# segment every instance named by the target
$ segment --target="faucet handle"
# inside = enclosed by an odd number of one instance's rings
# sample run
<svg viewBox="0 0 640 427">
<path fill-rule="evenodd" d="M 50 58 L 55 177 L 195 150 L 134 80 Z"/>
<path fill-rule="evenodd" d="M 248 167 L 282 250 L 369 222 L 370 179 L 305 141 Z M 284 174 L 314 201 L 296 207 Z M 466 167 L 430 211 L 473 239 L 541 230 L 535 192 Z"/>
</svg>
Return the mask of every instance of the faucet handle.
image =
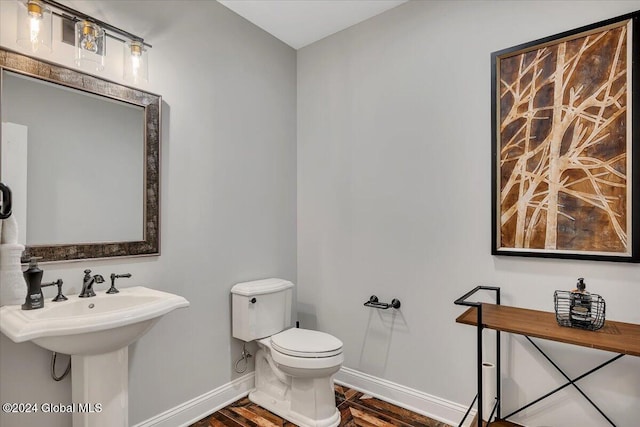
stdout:
<svg viewBox="0 0 640 427">
<path fill-rule="evenodd" d="M 54 283 L 57 285 L 58 291 L 57 295 L 51 300 L 54 302 L 64 301 L 68 299 L 67 297 L 62 294 L 63 279 L 59 279 Z"/>
<path fill-rule="evenodd" d="M 51 300 L 54 302 L 64 301 L 68 299 L 67 297 L 62 294 L 63 279 L 56 279 L 58 280 L 47 283 L 43 283 L 41 284 L 41 288 L 52 286 L 57 286 L 58 291 L 56 296 Z"/>
<path fill-rule="evenodd" d="M 84 270 L 85 278 L 89 278 L 90 276 L 91 271 L 90 269 L 86 269 Z"/>
<path fill-rule="evenodd" d="M 105 293 L 110 294 L 114 294 L 119 293 L 119 290 L 115 288 L 115 280 L 118 278 L 130 278 L 132 275 L 129 273 L 121 274 L 117 274 L 113 273 L 110 275 L 111 281 L 111 286 L 107 292 Z"/>
</svg>

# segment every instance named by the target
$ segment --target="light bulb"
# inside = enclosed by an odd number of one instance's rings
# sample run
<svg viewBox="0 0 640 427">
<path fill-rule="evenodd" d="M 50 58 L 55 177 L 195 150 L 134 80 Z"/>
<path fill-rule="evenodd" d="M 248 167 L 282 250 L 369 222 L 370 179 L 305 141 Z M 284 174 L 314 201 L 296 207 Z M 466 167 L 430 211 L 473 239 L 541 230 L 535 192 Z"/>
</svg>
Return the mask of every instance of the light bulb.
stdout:
<svg viewBox="0 0 640 427">
<path fill-rule="evenodd" d="M 39 40 L 40 26 L 40 22 L 41 18 L 32 16 L 30 18 L 30 42 L 33 44 L 37 44 Z"/>
<path fill-rule="evenodd" d="M 39 42 L 40 22 L 43 16 L 42 11 L 41 5 L 37 2 L 30 1 L 27 5 L 28 9 L 30 32 L 30 42 L 35 45 Z"/>
<path fill-rule="evenodd" d="M 98 47 L 94 37 L 91 35 L 85 35 L 81 41 L 80 46 L 85 50 L 89 51 L 93 53 L 97 53 L 98 49 Z"/>
<path fill-rule="evenodd" d="M 140 66 L 140 55 L 137 55 L 132 53 L 132 59 L 131 57 L 132 63 L 132 71 L 133 75 L 137 78 L 138 73 Z"/>
<path fill-rule="evenodd" d="M 76 22 L 75 27 L 75 44 L 76 48 L 75 63 L 79 66 L 90 66 L 95 67 L 96 71 L 100 71 L 104 69 L 105 57 L 106 53 L 105 36 L 104 30 L 94 23 L 85 20 Z"/>
<path fill-rule="evenodd" d="M 98 49 L 96 38 L 96 30 L 89 22 L 84 22 L 82 29 L 82 34 L 80 42 L 80 46 L 81 48 L 93 53 L 97 53 Z"/>
<path fill-rule="evenodd" d="M 133 40 L 125 44 L 124 51 L 125 58 L 124 65 L 124 79 L 138 85 L 142 81 L 148 81 L 147 51 L 142 40 Z"/>
<path fill-rule="evenodd" d="M 30 48 L 33 52 L 37 52 L 41 47 L 51 51 L 51 10 L 44 5 L 40 0 L 29 0 L 25 2 L 19 1 L 20 8 L 17 15 L 18 21 L 18 28 L 17 43 L 25 47 Z"/>
<path fill-rule="evenodd" d="M 141 64 L 141 59 L 143 47 L 140 43 L 136 42 L 132 42 L 130 47 L 131 53 L 131 62 L 132 74 L 137 81 L 138 74 Z"/>
</svg>

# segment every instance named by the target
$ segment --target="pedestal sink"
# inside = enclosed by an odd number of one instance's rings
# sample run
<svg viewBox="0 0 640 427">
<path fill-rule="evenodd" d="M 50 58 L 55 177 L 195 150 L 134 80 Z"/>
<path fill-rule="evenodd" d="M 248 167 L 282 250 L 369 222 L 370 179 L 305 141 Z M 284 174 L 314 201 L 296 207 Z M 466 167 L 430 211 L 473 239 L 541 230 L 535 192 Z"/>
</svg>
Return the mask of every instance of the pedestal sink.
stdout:
<svg viewBox="0 0 640 427">
<path fill-rule="evenodd" d="M 100 294 L 90 298 L 80 298 L 76 295 L 63 302 L 47 302 L 42 309 L 24 311 L 19 305 L 0 307 L 0 331 L 15 342 L 32 341 L 45 349 L 71 355 L 72 361 L 72 375 L 73 427 L 128 427 L 128 346 L 142 336 L 164 315 L 175 309 L 188 306 L 189 302 L 180 296 L 143 287 L 122 288 L 119 294 Z"/>
</svg>

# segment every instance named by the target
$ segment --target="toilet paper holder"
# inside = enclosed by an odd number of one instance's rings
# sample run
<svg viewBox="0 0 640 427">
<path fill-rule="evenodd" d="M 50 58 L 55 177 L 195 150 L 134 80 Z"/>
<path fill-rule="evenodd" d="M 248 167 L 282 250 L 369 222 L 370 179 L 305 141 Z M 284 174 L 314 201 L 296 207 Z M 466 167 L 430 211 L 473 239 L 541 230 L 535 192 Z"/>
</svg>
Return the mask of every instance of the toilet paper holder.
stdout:
<svg viewBox="0 0 640 427">
<path fill-rule="evenodd" d="M 397 299 L 392 299 L 391 303 L 383 303 L 379 302 L 378 297 L 374 295 L 372 295 L 367 302 L 364 303 L 364 306 L 381 309 L 385 310 L 391 308 L 397 309 L 401 307 L 401 302 Z"/>
</svg>

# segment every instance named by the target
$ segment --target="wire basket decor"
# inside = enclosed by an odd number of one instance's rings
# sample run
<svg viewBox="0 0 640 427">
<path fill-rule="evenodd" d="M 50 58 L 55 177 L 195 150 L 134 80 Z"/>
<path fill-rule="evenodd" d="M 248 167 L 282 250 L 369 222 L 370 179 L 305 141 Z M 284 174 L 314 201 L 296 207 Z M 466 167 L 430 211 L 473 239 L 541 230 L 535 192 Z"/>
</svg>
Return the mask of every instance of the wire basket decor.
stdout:
<svg viewBox="0 0 640 427">
<path fill-rule="evenodd" d="M 605 322 L 605 311 L 606 305 L 605 301 L 601 296 L 597 294 L 556 290 L 554 293 L 554 299 L 555 311 L 557 323 L 561 326 L 573 327 L 590 330 L 597 330 L 603 327 Z"/>
</svg>

